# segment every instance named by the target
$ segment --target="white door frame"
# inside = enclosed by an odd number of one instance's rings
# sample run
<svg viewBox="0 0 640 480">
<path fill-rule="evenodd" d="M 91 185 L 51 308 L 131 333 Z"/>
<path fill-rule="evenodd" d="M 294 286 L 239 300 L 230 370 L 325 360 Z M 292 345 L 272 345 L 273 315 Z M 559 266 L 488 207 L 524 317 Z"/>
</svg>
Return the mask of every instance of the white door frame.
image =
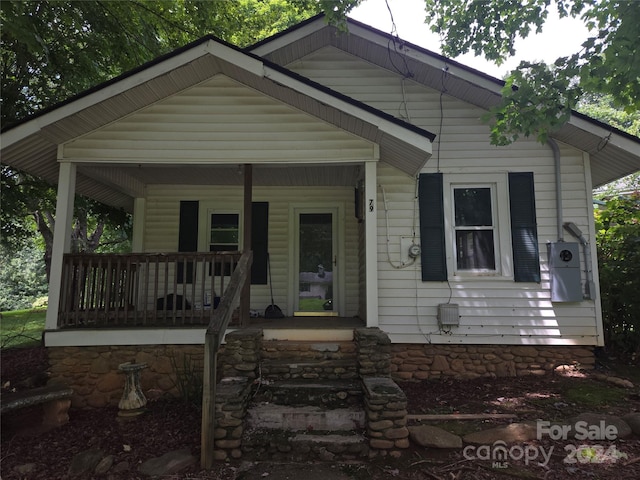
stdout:
<svg viewBox="0 0 640 480">
<path fill-rule="evenodd" d="M 289 271 L 289 279 L 288 312 L 295 312 L 297 308 L 299 281 L 299 215 L 305 213 L 331 213 L 333 218 L 333 250 L 336 262 L 333 268 L 333 295 L 334 311 L 340 316 L 344 316 L 345 302 L 345 272 L 343 267 L 345 263 L 344 214 L 344 204 L 340 202 L 320 203 L 291 203 L 289 223 L 291 227 L 289 235 L 289 258 L 291 259 Z"/>
</svg>

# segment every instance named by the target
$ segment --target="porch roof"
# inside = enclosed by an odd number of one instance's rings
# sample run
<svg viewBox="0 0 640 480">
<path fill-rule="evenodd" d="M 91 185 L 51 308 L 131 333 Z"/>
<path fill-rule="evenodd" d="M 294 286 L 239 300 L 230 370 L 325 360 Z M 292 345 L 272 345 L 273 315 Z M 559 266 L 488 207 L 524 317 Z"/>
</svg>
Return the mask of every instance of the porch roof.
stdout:
<svg viewBox="0 0 640 480">
<path fill-rule="evenodd" d="M 208 36 L 83 93 L 3 130 L 0 138 L 3 163 L 40 177 L 54 185 L 58 180 L 60 146 L 219 74 L 227 76 L 261 93 L 343 130 L 378 145 L 381 160 L 411 175 L 417 174 L 431 155 L 431 142 L 436 138 L 434 134 L 316 83 L 270 61 L 231 45 L 212 36 Z M 117 176 L 105 166 L 79 169 L 76 182 L 76 191 L 108 204 L 130 210 L 133 198 L 144 186 L 139 178 L 119 166 Z"/>
<path fill-rule="evenodd" d="M 340 35 L 336 28 L 327 24 L 322 13 L 285 31 L 281 32 L 250 47 L 249 51 L 282 65 L 286 65 L 322 47 L 330 45 L 391 71 L 397 72 L 398 59 L 393 60 L 393 51 L 402 51 L 407 68 L 412 74 L 411 80 L 437 90 L 441 90 L 443 68 L 447 68 L 447 94 L 484 109 L 497 105 L 505 82 L 426 49 L 398 38 L 352 19 L 348 19 L 348 34 Z M 594 188 L 640 170 L 640 138 L 587 116 L 574 111 L 570 121 L 552 135 L 556 139 L 590 154 L 592 182 Z"/>
</svg>

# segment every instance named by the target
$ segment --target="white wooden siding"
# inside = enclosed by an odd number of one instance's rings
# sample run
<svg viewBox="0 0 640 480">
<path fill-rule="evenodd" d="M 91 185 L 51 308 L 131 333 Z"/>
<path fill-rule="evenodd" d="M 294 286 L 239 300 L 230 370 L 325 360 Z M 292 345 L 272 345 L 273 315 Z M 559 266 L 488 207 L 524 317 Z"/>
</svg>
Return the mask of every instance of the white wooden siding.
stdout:
<svg viewBox="0 0 640 480">
<path fill-rule="evenodd" d="M 64 158 L 79 161 L 114 163 L 212 164 L 219 163 L 319 163 L 371 159 L 373 154 L 374 144 L 273 99 L 222 75 L 217 76 L 68 143 L 64 147 Z"/>
<path fill-rule="evenodd" d="M 253 202 L 269 202 L 268 244 L 271 260 L 274 300 L 288 315 L 293 314 L 287 307 L 293 300 L 290 279 L 294 263 L 289 257 L 289 244 L 292 234 L 289 223 L 291 204 L 309 204 L 320 205 L 327 202 L 340 205 L 345 216 L 339 227 L 344 233 L 344 309 L 345 316 L 356 316 L 359 312 L 360 259 L 358 255 L 358 224 L 354 214 L 353 187 L 254 187 L 253 192 Z M 181 200 L 199 200 L 201 209 L 209 206 L 224 209 L 232 205 L 235 210 L 241 210 L 243 195 L 242 187 L 167 185 L 150 185 L 147 190 L 144 252 L 170 252 L 178 250 L 179 205 Z M 251 289 L 251 308 L 262 312 L 271 303 L 269 285 L 253 285 Z M 200 250 L 207 251 L 209 247 L 201 240 L 207 236 L 201 235 Z M 200 234 L 207 226 L 200 224 Z"/>
<path fill-rule="evenodd" d="M 395 342 L 538 344 L 602 344 L 603 340 L 598 334 L 599 313 L 593 301 L 563 304 L 550 302 L 546 242 L 557 241 L 556 199 L 553 155 L 549 147 L 527 138 L 507 147 L 494 147 L 489 144 L 489 127 L 481 122 L 483 110 L 443 94 L 442 99 L 442 126 L 440 130 L 440 92 L 423 86 L 331 47 L 325 47 L 287 66 L 295 71 L 329 87 L 437 134 L 432 157 L 423 169 L 425 173 L 439 171 L 448 174 L 505 174 L 517 171 L 532 171 L 534 175 L 542 283 L 515 283 L 511 278 L 488 278 L 452 279 L 448 282 L 421 282 L 419 261 L 405 268 L 393 268 L 400 263 L 400 237 L 413 235 L 413 225 L 418 223 L 415 205 L 416 180 L 382 162 L 378 166 L 378 183 L 385 191 L 389 213 L 386 219 L 381 188 L 378 193 L 378 216 L 379 324 Z M 561 144 L 563 220 L 574 222 L 589 237 L 589 223 L 592 210 L 582 152 Z M 447 333 L 439 332 L 436 316 L 438 304 L 450 302 L 460 305 L 460 326 Z M 564 241 L 575 241 L 567 233 Z M 586 281 L 583 264 L 582 281 Z M 500 254 L 511 255 L 510 249 Z M 391 240 L 387 246 L 387 232 Z M 505 197 L 498 202 L 509 202 Z M 391 261 L 387 257 L 387 247 Z"/>
</svg>

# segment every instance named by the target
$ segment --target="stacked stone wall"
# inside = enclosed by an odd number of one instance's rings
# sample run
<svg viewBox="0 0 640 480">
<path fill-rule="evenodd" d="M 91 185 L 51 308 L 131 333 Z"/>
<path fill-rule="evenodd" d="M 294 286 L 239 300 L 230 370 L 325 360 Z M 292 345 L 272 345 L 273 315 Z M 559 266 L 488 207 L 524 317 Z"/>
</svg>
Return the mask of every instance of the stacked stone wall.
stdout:
<svg viewBox="0 0 640 480">
<path fill-rule="evenodd" d="M 354 331 L 354 338 L 357 350 L 358 373 L 360 377 L 386 377 L 390 375 L 391 359 L 391 343 L 389 337 L 378 328 L 359 328 Z"/>
<path fill-rule="evenodd" d="M 354 379 L 358 377 L 356 354 L 356 347 L 353 342 L 326 342 L 280 341 L 272 340 L 263 342 L 261 356 L 261 377 L 266 380 L 293 379 Z"/>
<path fill-rule="evenodd" d="M 407 426 L 407 399 L 405 394 L 391 378 L 387 377 L 363 377 L 365 411 L 367 418 L 367 433 L 371 449 L 384 455 L 389 452 L 395 452 L 409 447 L 409 432 Z"/>
<path fill-rule="evenodd" d="M 76 408 L 99 408 L 107 406 L 117 406 L 122 396 L 125 379 L 124 373 L 118 370 L 119 365 L 126 362 L 144 363 L 148 366 L 141 371 L 140 381 L 144 394 L 150 399 L 166 394 L 176 396 L 180 395 L 179 382 L 198 381 L 194 376 L 199 376 L 201 381 L 204 350 L 203 346 L 165 345 L 147 345 L 143 346 L 97 346 L 75 347 L 49 347 L 49 372 L 52 382 L 65 384 L 73 388 L 72 406 Z M 180 376 L 175 375 L 177 369 Z"/>
<path fill-rule="evenodd" d="M 593 347 L 573 346 L 520 346 L 498 345 L 449 345 L 391 344 L 391 377 L 397 380 L 422 380 L 448 377 L 453 378 L 504 377 L 542 374 L 553 371 L 559 365 L 575 365 L 585 369 L 593 369 L 595 362 Z"/>
</svg>

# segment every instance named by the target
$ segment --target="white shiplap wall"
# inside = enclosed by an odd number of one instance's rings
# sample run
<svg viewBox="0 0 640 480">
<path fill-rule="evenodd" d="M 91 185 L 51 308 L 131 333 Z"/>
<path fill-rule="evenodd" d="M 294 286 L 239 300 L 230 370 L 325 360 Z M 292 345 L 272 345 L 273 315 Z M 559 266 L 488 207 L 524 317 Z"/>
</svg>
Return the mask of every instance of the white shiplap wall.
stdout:
<svg viewBox="0 0 640 480">
<path fill-rule="evenodd" d="M 271 260 L 274 300 L 287 314 L 291 314 L 294 263 L 290 255 L 290 243 L 293 239 L 293 233 L 289 215 L 293 206 L 317 206 L 329 203 L 333 206 L 339 206 L 343 217 L 339 221 L 339 235 L 342 239 L 343 252 L 339 253 L 342 259 L 345 288 L 343 315 L 348 316 L 358 315 L 359 305 L 359 285 L 358 224 L 354 214 L 353 187 L 255 187 L 253 191 L 253 202 L 269 202 L 269 248 Z M 144 236 L 144 252 L 158 252 L 177 251 L 178 243 L 179 207 L 181 200 L 199 200 L 202 218 L 202 210 L 208 208 L 241 210 L 243 202 L 243 187 L 224 186 L 150 185 L 147 189 Z M 251 308 L 262 311 L 271 303 L 268 285 L 253 285 L 251 291 Z M 206 239 L 200 250 L 207 251 Z M 200 224 L 200 232 L 208 226 Z"/>
<path fill-rule="evenodd" d="M 401 270 L 391 265 L 400 263 L 400 237 L 412 235 L 414 225 L 416 180 L 381 162 L 378 171 L 378 183 L 385 191 L 389 213 L 386 219 L 381 189 L 378 193 L 378 214 L 379 323 L 395 342 L 538 344 L 602 344 L 603 338 L 598 335 L 599 310 L 592 301 L 567 304 L 551 303 L 545 243 L 557 240 L 554 164 L 551 149 L 532 140 L 522 140 L 508 147 L 494 147 L 489 144 L 489 128 L 480 120 L 483 110 L 443 94 L 440 109 L 440 92 L 403 79 L 401 75 L 382 69 L 332 47 L 325 47 L 287 66 L 293 71 L 437 134 L 432 157 L 422 172 L 442 171 L 446 175 L 490 174 L 504 177 L 510 171 L 534 171 L 542 283 L 515 283 L 509 277 L 460 279 L 450 278 L 450 282 L 421 282 L 419 262 Z M 592 216 L 591 195 L 585 180 L 588 172 L 582 152 L 561 144 L 564 221 L 573 221 L 589 237 Z M 436 318 L 437 304 L 449 302 L 460 304 L 460 326 L 449 333 L 439 332 Z M 387 222 L 389 226 L 390 241 L 387 248 Z M 565 241 L 575 241 L 566 234 Z M 510 244 L 505 249 L 510 255 Z"/>
</svg>

